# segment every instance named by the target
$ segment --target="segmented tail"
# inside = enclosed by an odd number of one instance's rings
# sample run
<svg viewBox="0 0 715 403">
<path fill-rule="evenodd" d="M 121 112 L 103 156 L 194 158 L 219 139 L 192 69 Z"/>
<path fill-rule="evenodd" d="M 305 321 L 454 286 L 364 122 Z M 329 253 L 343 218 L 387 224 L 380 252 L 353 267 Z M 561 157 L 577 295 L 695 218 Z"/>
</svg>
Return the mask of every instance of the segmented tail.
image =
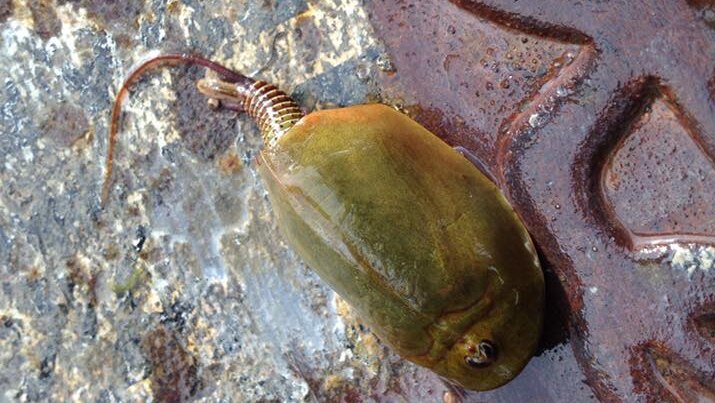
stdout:
<svg viewBox="0 0 715 403">
<path fill-rule="evenodd" d="M 270 146 L 281 136 L 301 119 L 304 115 L 300 108 L 289 96 L 272 84 L 267 83 L 263 81 L 257 81 L 251 85 L 245 98 L 244 103 L 244 108 L 246 112 L 257 124 L 261 131 L 266 145 Z"/>
<path fill-rule="evenodd" d="M 259 127 L 267 145 L 271 145 L 304 115 L 296 103 L 286 94 L 273 85 L 262 81 L 256 81 L 248 77 L 202 57 L 186 54 L 165 54 L 150 58 L 138 65 L 130 74 L 124 82 L 117 93 L 111 113 L 105 174 L 100 197 L 100 204 L 103 209 L 109 197 L 112 180 L 114 156 L 123 101 L 131 86 L 146 72 L 159 66 L 167 64 L 171 65 L 182 64 L 203 66 L 217 73 L 224 82 L 231 85 L 243 105 L 244 109 Z"/>
</svg>

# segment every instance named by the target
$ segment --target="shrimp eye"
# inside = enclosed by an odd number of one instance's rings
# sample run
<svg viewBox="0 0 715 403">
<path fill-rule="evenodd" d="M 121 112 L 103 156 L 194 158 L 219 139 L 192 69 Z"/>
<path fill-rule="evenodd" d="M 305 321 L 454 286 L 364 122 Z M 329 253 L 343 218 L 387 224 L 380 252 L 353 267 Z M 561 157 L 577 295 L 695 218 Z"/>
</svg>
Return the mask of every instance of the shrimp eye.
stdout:
<svg viewBox="0 0 715 403">
<path fill-rule="evenodd" d="M 483 340 L 476 346 L 469 346 L 467 350 L 470 354 L 464 357 L 466 363 L 473 368 L 485 368 L 497 360 L 497 348 L 490 340 Z"/>
</svg>

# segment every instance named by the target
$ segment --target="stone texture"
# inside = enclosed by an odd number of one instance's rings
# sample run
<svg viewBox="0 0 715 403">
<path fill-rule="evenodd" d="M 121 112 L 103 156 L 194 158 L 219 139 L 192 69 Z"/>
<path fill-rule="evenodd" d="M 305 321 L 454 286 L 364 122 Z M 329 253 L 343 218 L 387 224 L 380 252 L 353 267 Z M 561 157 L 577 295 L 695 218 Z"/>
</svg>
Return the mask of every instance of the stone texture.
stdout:
<svg viewBox="0 0 715 403">
<path fill-rule="evenodd" d="M 308 109 L 360 103 L 374 96 L 379 57 L 384 54 L 358 1 L 158 1 L 136 2 L 14 0 L 0 3 L 0 77 L 0 246 L 0 400 L 47 400 L 112 401 L 198 399 L 210 401 L 243 400 L 318 401 L 333 397 L 420 398 L 441 393 L 420 386 L 420 381 L 435 376 L 399 359 L 380 344 L 286 246 L 277 231 L 264 188 L 255 175 L 253 158 L 262 145 L 253 123 L 230 112 L 212 113 L 193 85 L 204 72 L 197 68 L 159 68 L 136 85 L 125 105 L 112 194 L 107 209 L 99 209 L 98 194 L 104 170 L 109 109 L 115 92 L 132 66 L 155 51 L 191 51 L 281 85 Z"/>
</svg>

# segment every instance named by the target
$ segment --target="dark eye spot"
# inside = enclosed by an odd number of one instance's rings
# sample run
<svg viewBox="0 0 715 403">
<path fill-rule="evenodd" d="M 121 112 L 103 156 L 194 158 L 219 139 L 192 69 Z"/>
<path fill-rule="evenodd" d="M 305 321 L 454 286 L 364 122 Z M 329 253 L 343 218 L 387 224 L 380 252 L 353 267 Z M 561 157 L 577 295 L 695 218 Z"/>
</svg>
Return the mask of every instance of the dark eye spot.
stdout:
<svg viewBox="0 0 715 403">
<path fill-rule="evenodd" d="M 487 340 L 483 340 L 476 346 L 469 346 L 467 349 L 470 354 L 464 357 L 466 363 L 473 368 L 484 368 L 492 364 L 497 358 L 497 349 L 493 342 Z"/>
</svg>

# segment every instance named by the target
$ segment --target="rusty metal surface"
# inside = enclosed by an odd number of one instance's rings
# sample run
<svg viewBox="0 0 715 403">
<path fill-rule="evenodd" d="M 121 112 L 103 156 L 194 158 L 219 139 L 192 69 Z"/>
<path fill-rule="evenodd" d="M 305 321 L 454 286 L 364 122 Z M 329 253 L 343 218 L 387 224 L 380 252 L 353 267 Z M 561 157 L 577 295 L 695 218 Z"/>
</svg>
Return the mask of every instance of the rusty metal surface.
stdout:
<svg viewBox="0 0 715 403">
<path fill-rule="evenodd" d="M 384 84 L 383 92 L 400 100 L 416 119 L 453 144 L 465 146 L 487 165 L 526 222 L 546 262 L 552 301 L 562 294 L 564 304 L 552 303 L 549 310 L 564 306 L 570 341 L 566 361 L 574 361 L 568 371 L 559 373 L 562 363 L 535 359 L 517 381 L 491 394 L 470 394 L 468 398 L 511 401 L 523 395 L 522 384 L 531 384 L 532 398 L 543 401 L 585 398 L 577 393 L 585 382 L 601 400 L 695 401 L 715 399 L 715 348 L 712 337 L 715 300 L 715 215 L 713 209 L 715 174 L 715 32 L 712 25 L 715 4 L 707 1 L 452 1 L 374 1 L 368 3 L 372 23 L 393 57 L 396 74 Z M 558 319 L 546 325 L 558 328 Z"/>
</svg>

